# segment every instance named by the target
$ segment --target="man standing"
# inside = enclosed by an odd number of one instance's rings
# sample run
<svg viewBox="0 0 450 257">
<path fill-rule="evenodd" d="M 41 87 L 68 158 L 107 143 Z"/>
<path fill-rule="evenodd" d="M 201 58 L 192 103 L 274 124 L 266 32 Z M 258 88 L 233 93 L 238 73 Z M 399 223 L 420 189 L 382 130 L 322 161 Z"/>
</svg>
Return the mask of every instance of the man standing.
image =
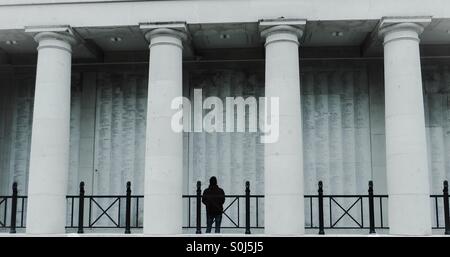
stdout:
<svg viewBox="0 0 450 257">
<path fill-rule="evenodd" d="M 203 193 L 202 202 L 206 205 L 207 219 L 207 228 L 206 233 L 211 233 L 212 225 L 215 221 L 215 233 L 220 233 L 220 227 L 222 218 L 223 206 L 225 199 L 225 195 L 223 190 L 217 185 L 217 179 L 213 175 L 210 179 L 210 183 L 209 187 L 205 189 Z"/>
</svg>

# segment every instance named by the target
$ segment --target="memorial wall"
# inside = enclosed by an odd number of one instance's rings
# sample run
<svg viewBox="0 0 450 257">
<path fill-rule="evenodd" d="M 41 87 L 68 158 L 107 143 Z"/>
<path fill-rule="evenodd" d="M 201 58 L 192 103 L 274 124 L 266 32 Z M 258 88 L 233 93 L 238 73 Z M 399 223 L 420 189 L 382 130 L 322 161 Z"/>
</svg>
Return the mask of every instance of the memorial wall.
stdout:
<svg viewBox="0 0 450 257">
<path fill-rule="evenodd" d="M 342 194 L 361 194 L 367 192 L 367 181 L 373 179 L 377 193 L 386 193 L 385 157 L 383 71 L 381 62 L 343 63 L 326 64 L 302 63 L 301 75 L 305 194 L 315 194 L 317 190 L 317 180 L 323 180 L 325 193 Z M 72 82 L 69 194 L 77 194 L 79 181 L 86 181 L 86 194 L 124 194 L 126 181 L 131 181 L 134 194 L 143 194 L 143 186 L 148 71 L 143 67 L 89 68 L 73 69 Z M 217 176 L 220 184 L 227 194 L 244 194 L 245 181 L 251 181 L 252 194 L 264 194 L 264 144 L 260 143 L 260 131 L 252 133 L 233 132 L 229 133 L 184 133 L 184 194 L 194 194 L 198 179 L 206 187 L 210 176 Z M 10 194 L 12 181 L 19 183 L 19 194 L 26 194 L 33 107 L 34 73 L 30 72 L 2 72 L 0 88 L 0 194 Z M 443 180 L 450 178 L 450 108 L 448 95 L 450 86 L 450 67 L 430 63 L 423 67 L 424 94 L 430 174 L 432 183 L 432 193 L 441 193 Z M 194 88 L 203 90 L 204 97 L 216 96 L 222 99 L 229 96 L 264 96 L 264 69 L 252 67 L 242 68 L 225 68 L 212 65 L 204 68 L 186 70 L 184 76 L 184 95 L 192 98 Z M 305 211 L 310 209 L 305 201 Z M 258 209 L 263 212 L 263 203 Z M 224 225 L 229 224 L 225 218 Z"/>
</svg>

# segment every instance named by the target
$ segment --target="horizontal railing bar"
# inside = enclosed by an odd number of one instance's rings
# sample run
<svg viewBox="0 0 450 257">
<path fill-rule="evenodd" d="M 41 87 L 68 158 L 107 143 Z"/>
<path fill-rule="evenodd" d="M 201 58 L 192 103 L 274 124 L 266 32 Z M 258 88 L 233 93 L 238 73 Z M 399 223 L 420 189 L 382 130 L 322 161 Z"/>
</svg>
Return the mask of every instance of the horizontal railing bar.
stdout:
<svg viewBox="0 0 450 257">
<path fill-rule="evenodd" d="M 234 198 L 238 197 L 241 198 L 246 197 L 246 195 L 225 195 L 225 198 Z M 181 197 L 186 198 L 195 198 L 198 196 L 194 195 L 184 195 Z M 260 197 L 258 198 L 262 198 L 265 196 L 263 195 L 250 195 L 250 197 L 256 198 Z"/>
<path fill-rule="evenodd" d="M 359 197 L 367 198 L 370 196 L 368 195 L 325 195 L 324 193 L 323 197 L 346 198 L 361 198 Z M 388 198 L 388 195 L 373 195 L 373 197 L 378 198 Z M 319 196 L 317 195 L 306 195 L 303 197 L 307 198 L 311 197 L 312 198 L 316 198 Z"/>
<path fill-rule="evenodd" d="M 369 227 L 332 227 L 326 226 L 323 228 L 328 229 L 369 229 Z M 233 226 L 228 226 L 224 227 L 221 227 L 222 230 L 222 228 L 229 229 L 241 229 L 246 227 L 244 226 L 237 227 Z M 181 228 L 188 229 L 193 229 L 197 227 L 195 226 L 184 226 Z M 317 229 L 320 227 L 316 226 L 312 227 L 308 226 L 307 228 L 305 225 L 305 229 Z M 265 227 L 263 226 L 258 226 L 260 227 L 253 226 L 249 227 L 252 228 L 262 229 Z M 379 229 L 389 229 L 389 227 L 381 227 L 377 226 L 374 228 Z M 208 228 L 205 226 L 201 226 L 201 228 Z M 112 228 L 116 228 L 114 227 L 109 227 Z M 438 229 L 442 229 L 440 228 L 435 228 Z"/>
<path fill-rule="evenodd" d="M 86 197 L 99 198 L 123 198 L 127 196 L 125 195 L 86 195 L 83 197 L 88 198 Z M 323 197 L 355 197 L 353 198 L 360 197 L 367 197 L 370 195 L 323 195 Z M 226 199 L 228 197 L 245 197 L 245 195 L 225 195 Z M 77 195 L 67 195 L 66 198 L 78 198 L 81 196 Z M 250 195 L 250 197 L 257 198 L 264 198 L 264 195 Z M 319 196 L 315 195 L 304 195 L 305 198 L 316 198 Z M 375 197 L 387 198 L 390 196 L 386 195 L 372 195 Z M 133 195 L 130 197 L 135 198 L 142 198 L 145 196 L 141 195 Z M 196 197 L 196 195 L 183 195 L 184 198 Z M 430 195 L 430 197 L 445 197 L 442 195 Z M 12 196 L 0 196 L 0 198 L 12 198 Z M 17 198 L 28 198 L 28 196 L 17 196 Z"/>
<path fill-rule="evenodd" d="M 106 229 L 119 228 L 123 228 L 127 227 L 125 225 L 115 226 L 114 225 L 108 226 L 103 225 L 99 226 L 96 225 L 92 226 L 85 225 L 81 227 L 84 228 L 101 228 Z M 75 228 L 79 228 L 79 226 L 77 225 L 70 226 L 68 225 L 64 227 L 67 229 L 70 228 L 70 229 Z M 130 226 L 130 228 L 143 228 L 143 226 Z"/>
<path fill-rule="evenodd" d="M 221 226 L 221 229 L 243 229 L 246 227 L 244 226 L 238 226 L 240 227 L 232 226 Z M 197 227 L 195 226 L 184 226 L 181 228 L 186 229 L 194 229 Z M 264 229 L 264 227 L 256 227 L 252 226 L 249 228 L 260 229 Z M 201 226 L 201 228 L 208 228 L 205 226 Z"/>
<path fill-rule="evenodd" d="M 333 197 L 352 198 L 357 198 L 361 197 L 366 198 L 370 196 L 368 195 L 323 195 L 323 197 Z M 243 195 L 226 195 L 225 198 L 236 198 L 236 197 L 240 198 L 244 198 L 247 196 Z M 318 198 L 318 195 L 304 195 L 304 198 Z M 376 198 L 388 198 L 388 195 L 372 195 Z M 264 195 L 250 195 L 251 198 L 264 198 Z M 196 195 L 184 195 L 181 197 L 186 198 L 196 198 Z"/>
<path fill-rule="evenodd" d="M 125 195 L 85 195 L 84 198 L 124 198 L 127 196 Z M 77 195 L 70 195 L 66 196 L 66 198 L 78 198 L 81 196 Z"/>
</svg>

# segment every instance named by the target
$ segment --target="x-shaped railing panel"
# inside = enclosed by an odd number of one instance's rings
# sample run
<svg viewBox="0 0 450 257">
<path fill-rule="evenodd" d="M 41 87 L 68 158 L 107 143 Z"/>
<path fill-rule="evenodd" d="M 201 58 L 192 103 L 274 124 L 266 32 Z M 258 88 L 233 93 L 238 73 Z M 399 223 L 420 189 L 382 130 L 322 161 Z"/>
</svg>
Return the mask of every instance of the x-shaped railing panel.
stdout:
<svg viewBox="0 0 450 257">
<path fill-rule="evenodd" d="M 360 223 L 349 213 L 359 201 L 362 206 L 362 197 L 357 197 L 357 199 L 347 208 L 343 207 L 338 201 L 336 201 L 335 197 L 330 196 L 329 198 L 330 200 L 330 226 L 331 228 L 335 228 L 337 223 L 343 218 L 346 216 L 347 216 L 353 220 L 353 222 L 357 224 L 359 228 L 363 228 L 362 222 Z M 344 212 L 333 224 L 332 222 L 332 208 L 331 206 L 333 202 Z M 361 214 L 361 221 L 363 218 L 363 216 Z"/>
<path fill-rule="evenodd" d="M 116 197 L 114 201 L 107 206 L 105 210 L 102 206 L 102 205 L 95 200 L 94 197 L 89 197 L 90 203 L 90 208 L 89 213 L 90 211 L 90 217 L 91 217 L 92 209 L 93 209 L 91 206 L 93 202 L 102 212 L 93 222 L 91 222 L 91 218 L 89 219 L 89 227 L 93 227 L 104 215 L 117 227 L 120 227 L 120 197 Z M 108 213 L 108 212 L 117 202 L 118 204 L 118 222 L 115 221 Z"/>
</svg>

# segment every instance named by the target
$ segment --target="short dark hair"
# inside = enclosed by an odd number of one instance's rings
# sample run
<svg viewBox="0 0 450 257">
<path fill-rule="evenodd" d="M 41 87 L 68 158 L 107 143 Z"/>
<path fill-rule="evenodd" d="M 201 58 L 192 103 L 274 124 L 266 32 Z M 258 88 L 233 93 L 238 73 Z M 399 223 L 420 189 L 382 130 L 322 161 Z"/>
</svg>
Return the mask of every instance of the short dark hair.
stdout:
<svg viewBox="0 0 450 257">
<path fill-rule="evenodd" d="M 214 176 L 212 176 L 209 181 L 210 183 L 210 185 L 217 185 L 217 178 Z"/>
</svg>

